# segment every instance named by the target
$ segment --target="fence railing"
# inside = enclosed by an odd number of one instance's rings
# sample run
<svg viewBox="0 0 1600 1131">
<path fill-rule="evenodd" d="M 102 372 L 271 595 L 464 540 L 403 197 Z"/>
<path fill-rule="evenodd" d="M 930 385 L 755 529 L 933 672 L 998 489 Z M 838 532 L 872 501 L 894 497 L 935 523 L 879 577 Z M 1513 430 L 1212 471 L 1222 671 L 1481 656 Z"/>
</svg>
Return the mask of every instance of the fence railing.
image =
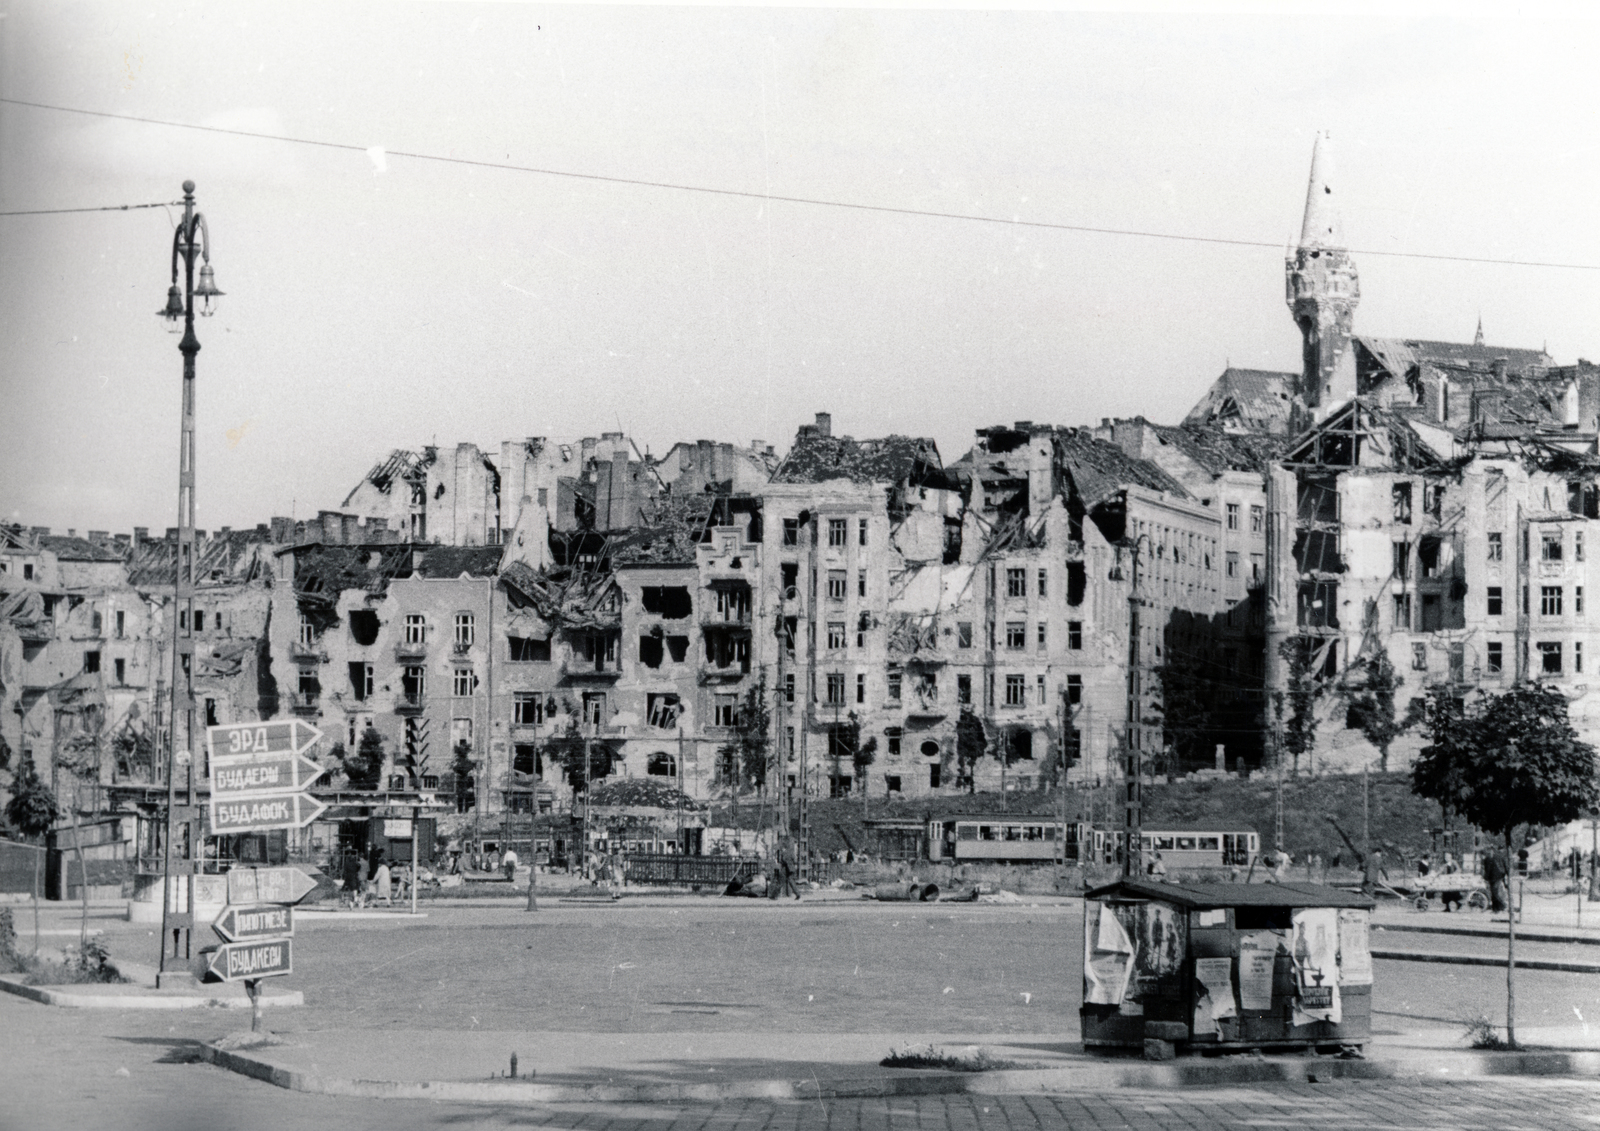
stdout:
<svg viewBox="0 0 1600 1131">
<path fill-rule="evenodd" d="M 728 856 L 696 856 L 676 854 L 629 854 L 624 857 L 624 875 L 627 882 L 642 884 L 686 884 L 725 885 L 736 877 L 747 877 L 760 871 L 762 866 L 759 860 Z"/>
</svg>

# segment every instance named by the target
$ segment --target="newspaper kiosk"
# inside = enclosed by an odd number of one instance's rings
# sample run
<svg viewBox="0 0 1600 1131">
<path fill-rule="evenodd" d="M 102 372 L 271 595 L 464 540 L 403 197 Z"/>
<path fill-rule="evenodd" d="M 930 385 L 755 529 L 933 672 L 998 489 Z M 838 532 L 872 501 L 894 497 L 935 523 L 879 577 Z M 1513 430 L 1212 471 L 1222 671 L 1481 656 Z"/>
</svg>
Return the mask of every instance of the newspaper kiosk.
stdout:
<svg viewBox="0 0 1600 1131">
<path fill-rule="evenodd" d="M 1193 1052 L 1278 1048 L 1334 1050 L 1364 1045 L 1371 1033 L 1370 897 L 1309 884 L 1172 883 L 1126 880 L 1085 893 L 1083 1003 L 1080 1010 L 1083 1043 L 1087 1049 L 1146 1048 L 1146 1040 L 1165 1041 Z"/>
</svg>

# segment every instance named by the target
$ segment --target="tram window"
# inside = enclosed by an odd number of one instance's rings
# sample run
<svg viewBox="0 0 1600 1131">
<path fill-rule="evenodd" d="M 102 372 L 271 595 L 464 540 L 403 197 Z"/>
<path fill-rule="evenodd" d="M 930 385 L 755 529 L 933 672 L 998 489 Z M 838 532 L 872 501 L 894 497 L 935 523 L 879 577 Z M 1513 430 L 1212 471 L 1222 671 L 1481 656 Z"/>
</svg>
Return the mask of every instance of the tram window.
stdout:
<svg viewBox="0 0 1600 1131">
<path fill-rule="evenodd" d="M 1004 839 L 1008 841 L 1017 841 L 1022 839 L 1022 827 L 1017 825 L 1008 825 L 1004 827 Z"/>
<path fill-rule="evenodd" d="M 962 824 L 957 826 L 957 838 L 960 840 L 974 840 L 978 838 L 978 830 L 977 826 L 969 824 Z"/>
<path fill-rule="evenodd" d="M 1053 841 L 1057 839 L 1058 828 L 1054 825 L 1045 827 L 1043 831 L 1043 838 L 1048 841 Z"/>
<path fill-rule="evenodd" d="M 993 826 L 984 825 L 979 827 L 979 839 L 991 841 L 997 839 L 995 827 Z"/>
<path fill-rule="evenodd" d="M 1199 838 L 1199 849 L 1209 851 L 1220 851 L 1220 838 L 1213 836 Z"/>
<path fill-rule="evenodd" d="M 1172 851 L 1174 847 L 1174 838 L 1169 836 L 1162 836 L 1157 838 L 1155 848 Z"/>
<path fill-rule="evenodd" d="M 1176 839 L 1176 849 L 1192 851 L 1196 849 L 1196 838 L 1192 837 L 1180 837 Z"/>
<path fill-rule="evenodd" d="M 1043 839 L 1043 830 L 1041 826 L 1026 826 L 1024 833 L 1024 839 L 1031 841 L 1039 840 Z"/>
</svg>

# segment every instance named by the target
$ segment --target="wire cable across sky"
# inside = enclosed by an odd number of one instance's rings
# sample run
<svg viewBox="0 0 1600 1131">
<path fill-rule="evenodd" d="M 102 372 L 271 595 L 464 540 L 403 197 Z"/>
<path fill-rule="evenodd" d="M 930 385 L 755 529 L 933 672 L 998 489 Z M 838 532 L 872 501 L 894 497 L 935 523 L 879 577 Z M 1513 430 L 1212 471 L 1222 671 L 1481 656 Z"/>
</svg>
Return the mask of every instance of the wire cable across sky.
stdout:
<svg viewBox="0 0 1600 1131">
<path fill-rule="evenodd" d="M 537 167 L 381 147 L 385 156 L 587 181 L 818 207 L 827 207 L 888 214 L 1072 232 L 1279 250 L 1286 246 L 1280 242 L 1172 233 L 999 217 L 824 199 Z M 0 103 L 58 112 L 366 154 L 375 147 L 356 144 L 290 136 L 71 107 L 0 97 Z M 1600 271 L 1600 264 L 1565 263 L 1372 249 L 1350 248 L 1351 254 L 1520 267 Z M 163 206 L 158 204 L 0 213 L 4 215 L 29 215 L 57 211 L 108 211 L 122 208 Z"/>
</svg>

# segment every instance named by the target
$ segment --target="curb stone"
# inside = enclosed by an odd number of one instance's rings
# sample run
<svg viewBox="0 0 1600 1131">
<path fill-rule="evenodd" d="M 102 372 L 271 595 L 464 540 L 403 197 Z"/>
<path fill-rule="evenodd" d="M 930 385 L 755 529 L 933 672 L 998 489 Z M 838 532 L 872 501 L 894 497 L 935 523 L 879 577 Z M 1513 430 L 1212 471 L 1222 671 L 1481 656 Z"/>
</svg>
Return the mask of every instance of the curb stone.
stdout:
<svg viewBox="0 0 1600 1131">
<path fill-rule="evenodd" d="M 75 1009 L 174 1010 L 200 1008 L 251 1009 L 251 1002 L 245 997 L 226 997 L 203 994 L 159 994 L 152 990 L 146 993 L 108 994 L 57 986 L 33 986 L 25 984 L 17 976 L 0 976 L 0 992 L 7 992 L 41 1004 Z M 279 991 L 261 996 L 263 1008 L 275 1008 L 304 1006 L 304 994 L 300 991 Z"/>
<path fill-rule="evenodd" d="M 420 1099 L 457 1102 L 594 1103 L 713 1102 L 743 1099 L 807 1100 L 962 1094 L 989 1095 L 1057 1093 L 1122 1088 L 1159 1088 L 1406 1078 L 1448 1080 L 1509 1076 L 1600 1077 L 1600 1053 L 1559 1051 L 1406 1053 L 1371 1061 L 1299 1057 L 1163 1063 L 1121 1060 L 1039 1069 L 1006 1069 L 969 1073 L 929 1073 L 830 1080 L 757 1079 L 722 1083 L 600 1084 L 542 1084 L 532 1081 L 433 1081 L 411 1082 L 333 1078 L 288 1069 L 247 1053 L 203 1045 L 207 1059 L 214 1065 L 292 1091 L 361 1098 Z"/>
</svg>

